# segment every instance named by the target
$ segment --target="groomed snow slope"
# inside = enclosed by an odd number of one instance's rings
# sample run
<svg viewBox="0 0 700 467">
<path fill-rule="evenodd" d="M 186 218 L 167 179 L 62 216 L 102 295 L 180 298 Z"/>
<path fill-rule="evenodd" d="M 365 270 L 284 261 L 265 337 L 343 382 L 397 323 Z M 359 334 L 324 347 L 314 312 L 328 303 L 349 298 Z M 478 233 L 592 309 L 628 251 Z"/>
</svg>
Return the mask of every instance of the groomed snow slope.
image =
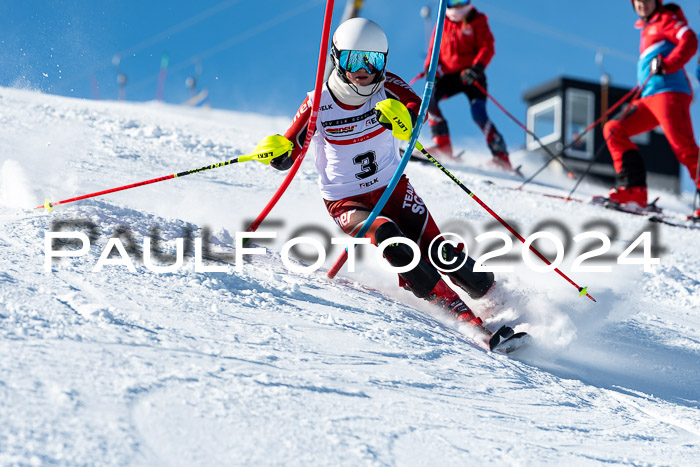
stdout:
<svg viewBox="0 0 700 467">
<path fill-rule="evenodd" d="M 161 105 L 82 101 L 0 87 L 0 367 L 0 464 L 217 465 L 547 465 L 697 465 L 700 455 L 700 252 L 698 232 L 658 225 L 655 240 L 662 262 L 647 274 L 640 265 L 616 266 L 613 260 L 649 225 L 643 218 L 505 189 L 519 184 L 510 177 L 453 163 L 449 168 L 488 205 L 528 236 L 544 221 L 563 223 L 572 235 L 598 229 L 612 237 L 611 273 L 569 273 L 599 301 L 579 298 L 577 290 L 553 272 L 537 274 L 518 260 L 513 273 L 498 273 L 497 289 L 490 299 L 470 303 L 492 329 L 505 322 L 531 332 L 536 344 L 512 358 L 488 353 L 469 344 L 461 328 L 397 286 L 395 276 L 380 270 L 369 253 L 354 275 L 345 270 L 335 282 L 324 279 L 323 270 L 311 275 L 292 273 L 282 264 L 279 251 L 299 227 L 312 225 L 338 238 L 342 234 L 326 213 L 316 187 L 312 153 L 272 216 L 279 239 L 269 242 L 267 255 L 252 257 L 238 273 L 230 263 L 224 272 L 196 272 L 193 257 L 173 273 L 154 273 L 138 260 L 152 225 L 160 228 L 161 246 L 171 251 L 187 229 L 200 238 L 206 226 L 217 254 L 232 254 L 232 240 L 260 211 L 285 175 L 256 163 L 239 164 L 59 207 L 50 213 L 31 209 L 49 199 L 53 201 L 225 161 L 251 150 L 263 135 L 283 132 L 288 120 L 231 112 L 196 110 Z M 473 232 L 502 231 L 482 209 L 436 169 L 411 162 L 407 174 L 440 225 Z M 64 229 L 92 233 L 89 254 L 64 260 L 44 271 L 44 235 L 63 221 Z M 115 264 L 93 271 L 110 236 L 119 232 L 137 272 Z M 550 185 L 569 188 L 571 182 L 553 170 L 538 178 L 547 182 L 531 190 L 556 192 Z M 689 202 L 666 193 L 656 193 L 667 210 L 689 211 Z M 561 269 L 567 273 L 582 248 L 572 242 Z M 540 164 L 535 156 L 515 155 L 528 175 Z M 576 195 L 585 197 L 604 189 L 586 184 Z M 337 246 L 328 252 L 327 269 L 340 251 Z M 468 161 L 485 160 L 483 153 L 469 153 Z"/>
</svg>

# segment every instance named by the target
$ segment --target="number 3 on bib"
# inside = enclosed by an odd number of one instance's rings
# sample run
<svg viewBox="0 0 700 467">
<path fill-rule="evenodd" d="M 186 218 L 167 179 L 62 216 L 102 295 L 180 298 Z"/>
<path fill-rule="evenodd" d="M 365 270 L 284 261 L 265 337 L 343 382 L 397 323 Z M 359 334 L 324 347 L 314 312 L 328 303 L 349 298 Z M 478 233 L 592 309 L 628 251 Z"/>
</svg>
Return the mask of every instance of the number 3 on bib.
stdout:
<svg viewBox="0 0 700 467">
<path fill-rule="evenodd" d="M 376 163 L 376 156 L 374 151 L 368 151 L 368 152 L 358 155 L 353 158 L 353 163 L 360 166 L 361 172 L 355 174 L 355 177 L 360 180 L 363 180 L 374 175 L 378 171 L 378 166 Z"/>
</svg>

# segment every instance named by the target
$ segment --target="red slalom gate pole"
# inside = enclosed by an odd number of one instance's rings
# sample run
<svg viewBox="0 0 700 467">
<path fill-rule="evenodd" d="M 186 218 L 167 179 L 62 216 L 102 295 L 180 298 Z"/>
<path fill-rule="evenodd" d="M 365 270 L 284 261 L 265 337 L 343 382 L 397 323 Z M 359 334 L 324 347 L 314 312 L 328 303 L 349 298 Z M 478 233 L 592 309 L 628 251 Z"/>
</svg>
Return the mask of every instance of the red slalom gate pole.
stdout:
<svg viewBox="0 0 700 467">
<path fill-rule="evenodd" d="M 284 180 L 278 189 L 265 207 L 251 225 L 247 228 L 246 232 L 252 232 L 256 230 L 274 207 L 285 192 L 298 171 L 304 158 L 315 130 L 320 102 L 321 93 L 324 80 L 324 74 L 330 34 L 330 30 L 334 4 L 334 0 L 327 0 L 322 33 L 321 45 L 319 55 L 317 71 L 311 115 L 309 121 L 304 143 L 301 151 Z"/>
</svg>

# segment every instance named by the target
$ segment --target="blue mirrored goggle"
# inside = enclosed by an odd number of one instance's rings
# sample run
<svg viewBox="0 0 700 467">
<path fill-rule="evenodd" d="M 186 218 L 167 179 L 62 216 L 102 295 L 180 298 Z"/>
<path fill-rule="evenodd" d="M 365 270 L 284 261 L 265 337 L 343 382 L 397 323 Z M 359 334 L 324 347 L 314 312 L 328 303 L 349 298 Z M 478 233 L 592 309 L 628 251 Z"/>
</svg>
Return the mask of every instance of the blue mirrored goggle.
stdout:
<svg viewBox="0 0 700 467">
<path fill-rule="evenodd" d="M 461 6 L 470 4 L 470 0 L 448 0 L 447 7 L 449 8 Z"/>
<path fill-rule="evenodd" d="M 363 68 L 371 74 L 384 70 L 385 66 L 386 54 L 381 52 L 365 51 L 349 51 L 345 50 L 340 52 L 339 57 L 339 66 L 344 70 L 351 72 L 356 72 Z"/>
</svg>

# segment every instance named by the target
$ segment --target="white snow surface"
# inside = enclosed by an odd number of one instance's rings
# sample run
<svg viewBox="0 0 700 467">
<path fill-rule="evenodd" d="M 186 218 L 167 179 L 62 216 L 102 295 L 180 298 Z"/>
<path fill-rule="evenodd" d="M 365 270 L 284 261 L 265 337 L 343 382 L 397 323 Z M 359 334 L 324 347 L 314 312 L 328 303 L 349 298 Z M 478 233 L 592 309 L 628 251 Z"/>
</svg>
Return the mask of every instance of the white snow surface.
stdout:
<svg viewBox="0 0 700 467">
<path fill-rule="evenodd" d="M 171 251 L 188 228 L 196 239 L 209 230 L 215 253 L 233 255 L 233 239 L 262 209 L 286 175 L 252 161 L 60 206 L 48 213 L 33 206 L 226 161 L 251 150 L 262 136 L 283 132 L 290 119 L 232 112 L 185 109 L 168 105 L 83 101 L 0 87 L 0 409 L 0 465 L 590 465 L 699 465 L 700 453 L 700 232 L 656 225 L 661 264 L 644 273 L 642 265 L 614 265 L 614 260 L 649 224 L 644 218 L 504 188 L 520 185 L 513 177 L 461 163 L 446 164 L 478 197 L 527 236 L 549 219 L 562 223 L 570 232 L 549 228 L 563 238 L 598 229 L 612 237 L 611 273 L 569 273 L 580 246 L 571 242 L 561 269 L 598 300 L 595 304 L 554 272 L 536 273 L 518 260 L 513 273 L 498 273 L 496 289 L 478 302 L 463 296 L 492 330 L 505 323 L 534 335 L 534 345 L 509 358 L 470 345 L 465 329 L 398 286 L 396 276 L 380 269 L 369 246 L 355 274 L 344 268 L 336 281 L 324 277 L 341 248 L 333 245 L 321 270 L 307 275 L 291 272 L 281 261 L 282 246 L 300 228 L 314 226 L 342 238 L 319 196 L 312 153 L 270 217 L 277 223 L 259 230 L 278 233 L 263 255 L 251 256 L 237 272 L 233 261 L 217 263 L 224 272 L 198 272 L 189 254 L 181 268 L 167 273 L 150 272 L 139 258 L 152 225 L 160 229 L 161 247 Z M 505 229 L 436 168 L 411 162 L 406 173 L 442 228 L 459 225 L 474 234 Z M 45 272 L 44 236 L 62 222 L 63 229 L 93 235 L 87 255 L 62 259 Z M 109 239 L 119 233 L 137 272 L 119 263 L 93 271 Z M 528 190 L 566 194 L 573 183 L 551 165 Z M 654 191 L 668 211 L 689 213 L 692 200 Z M 519 152 L 512 157 L 530 175 L 541 163 L 539 156 Z M 464 160 L 474 164 L 488 159 L 480 141 Z M 585 198 L 606 188 L 585 183 L 575 196 Z"/>
</svg>

